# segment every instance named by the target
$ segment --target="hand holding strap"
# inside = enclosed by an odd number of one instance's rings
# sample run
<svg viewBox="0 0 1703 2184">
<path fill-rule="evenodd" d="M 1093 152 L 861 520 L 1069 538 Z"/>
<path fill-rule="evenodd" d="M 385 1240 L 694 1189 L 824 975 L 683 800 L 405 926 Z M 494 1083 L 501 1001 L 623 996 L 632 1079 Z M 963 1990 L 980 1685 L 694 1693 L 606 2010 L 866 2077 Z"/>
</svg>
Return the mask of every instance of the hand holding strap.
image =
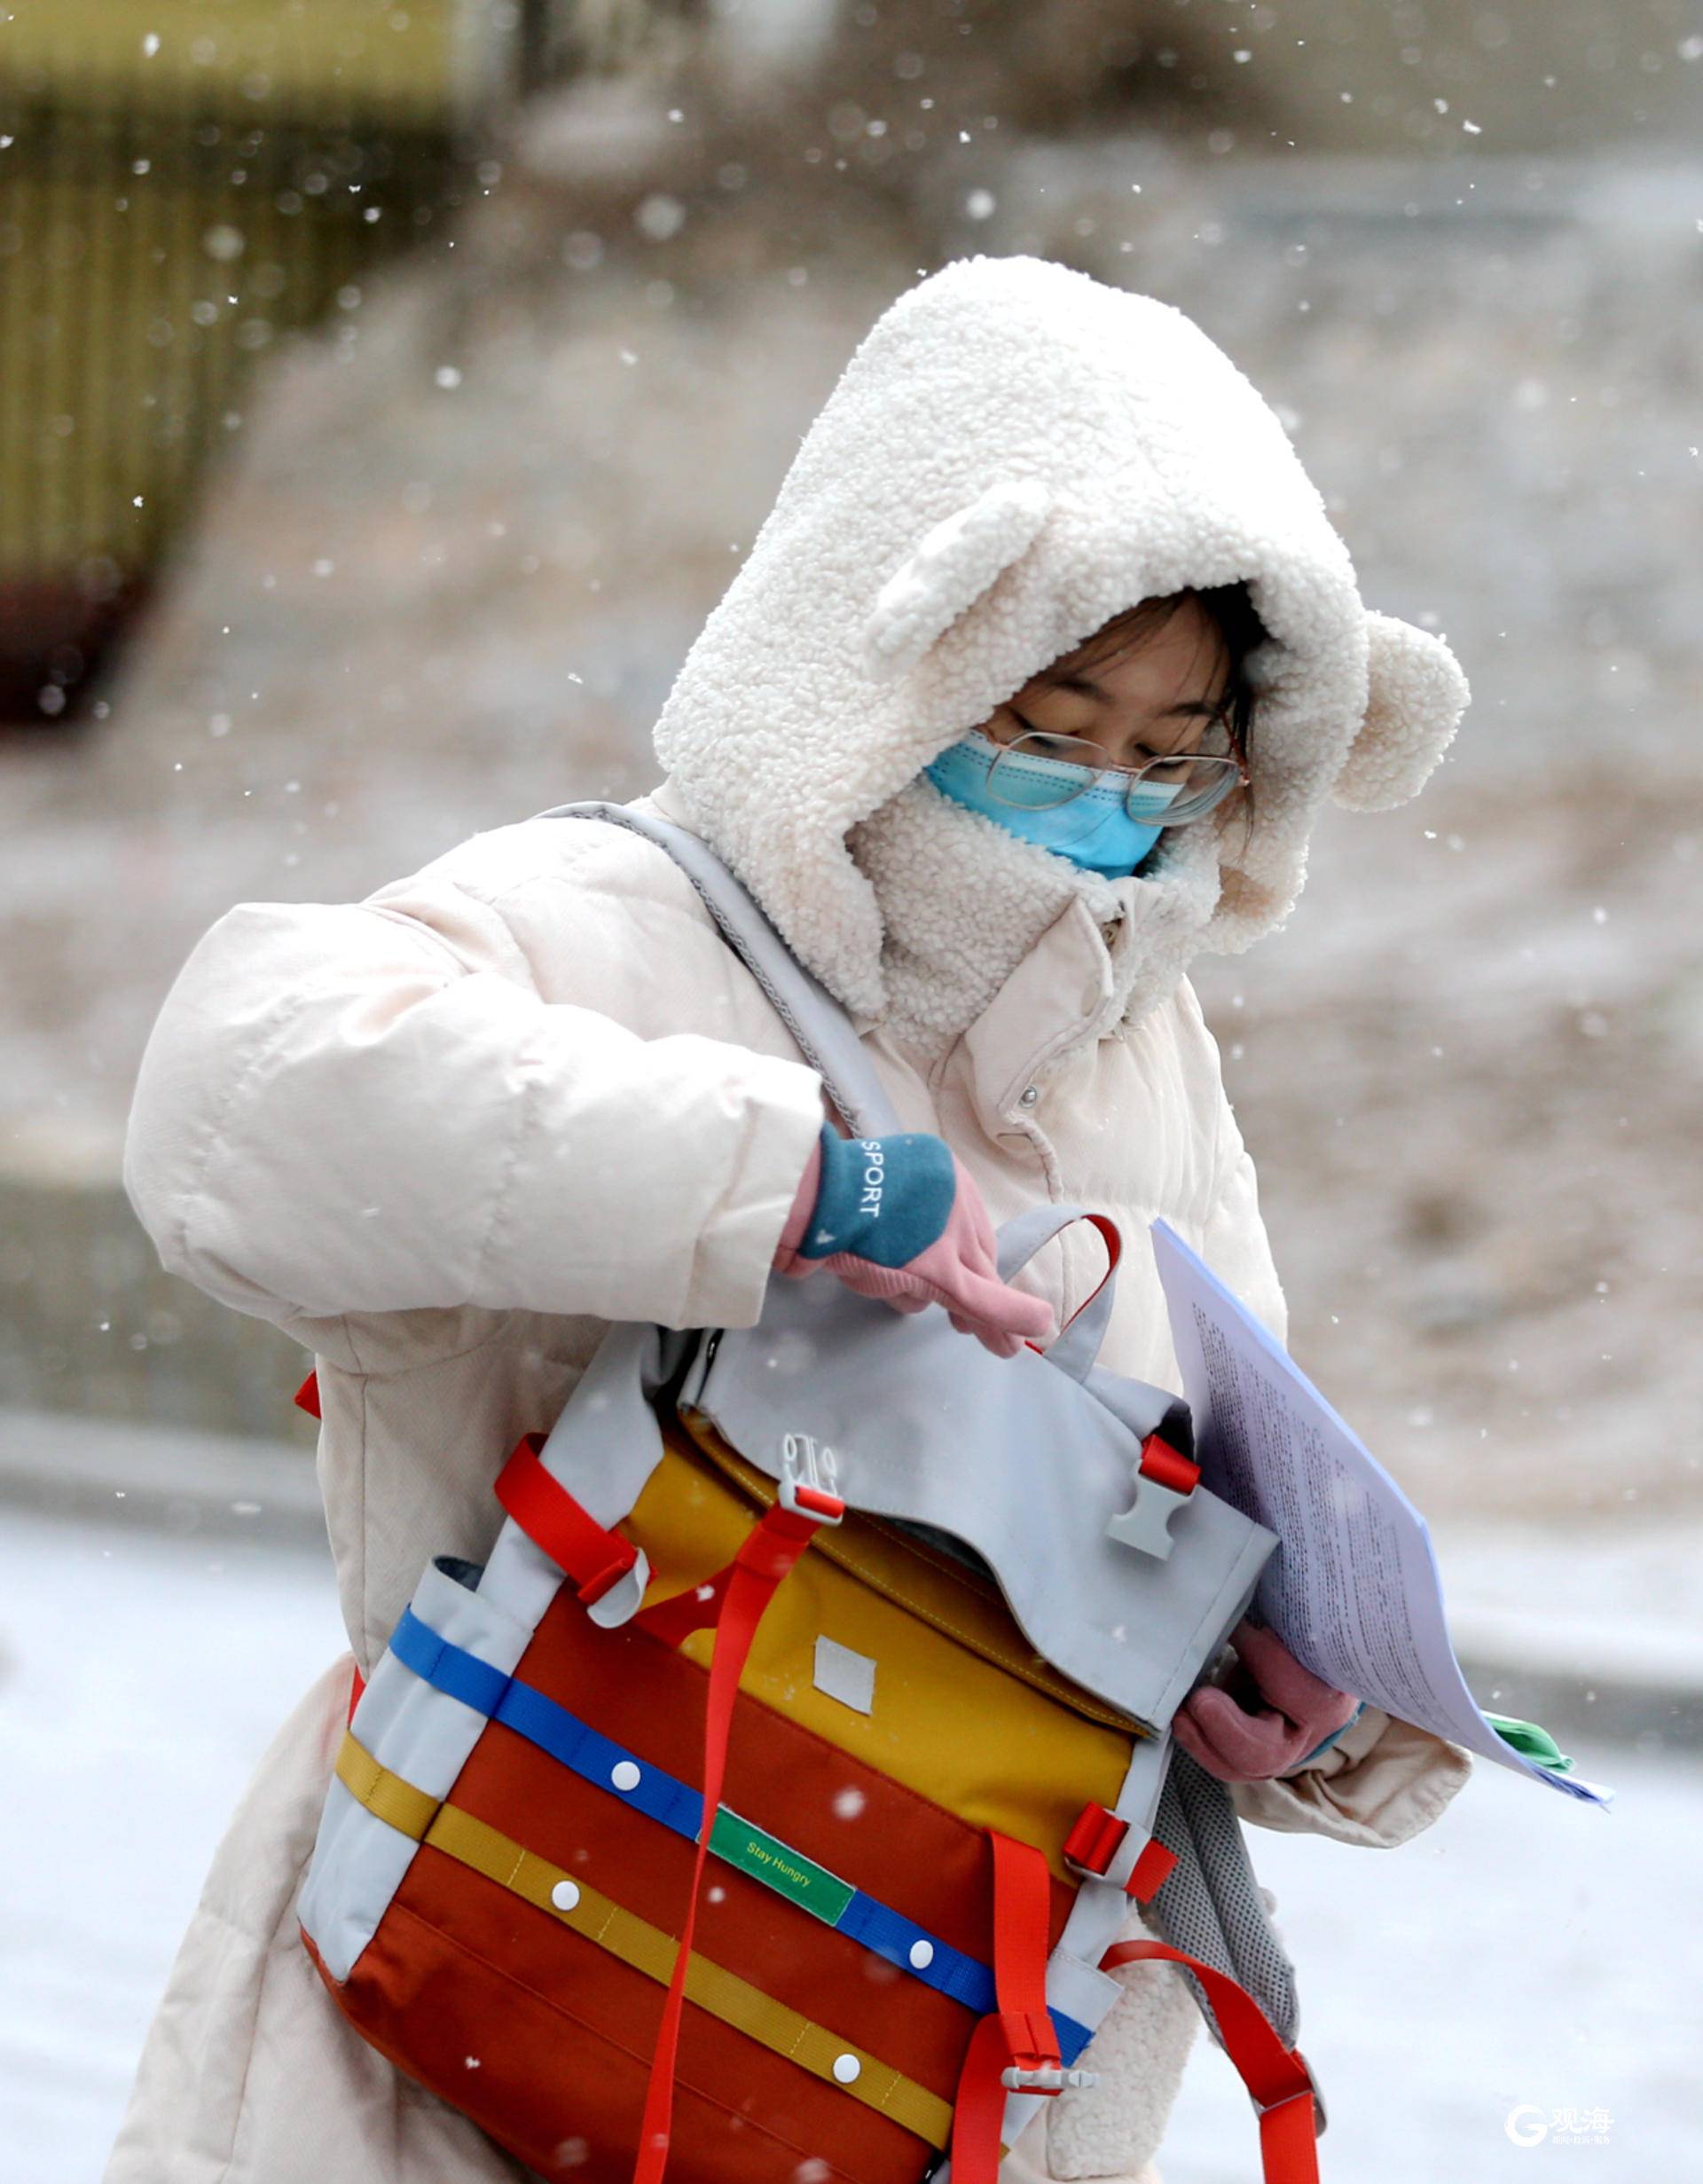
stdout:
<svg viewBox="0 0 1703 2184">
<path fill-rule="evenodd" d="M 972 1334 L 994 1354 L 1008 1358 L 1051 1332 L 1052 1315 L 1044 1301 L 1007 1285 L 998 1277 L 995 1232 L 974 1179 L 943 1139 L 930 1133 L 901 1133 L 881 1137 L 842 1139 L 825 1124 L 815 1164 L 818 1194 L 807 1221 L 789 1218 L 775 1262 L 781 1273 L 803 1279 L 824 1268 L 855 1292 L 910 1312 L 939 1303 L 960 1332 Z"/>
<path fill-rule="evenodd" d="M 1098 1230 L 1106 1247 L 1109 1265 L 1100 1284 L 1071 1317 L 1046 1353 L 1050 1361 L 1079 1380 L 1085 1380 L 1099 1355 L 1114 1304 L 1116 1271 L 1122 1254 L 1122 1233 L 1109 1217 L 1068 1205 L 1034 1207 L 1006 1222 L 999 1231 L 998 1268 L 1001 1280 L 1008 1283 L 1048 1242 L 1078 1220 L 1087 1221 Z"/>
</svg>

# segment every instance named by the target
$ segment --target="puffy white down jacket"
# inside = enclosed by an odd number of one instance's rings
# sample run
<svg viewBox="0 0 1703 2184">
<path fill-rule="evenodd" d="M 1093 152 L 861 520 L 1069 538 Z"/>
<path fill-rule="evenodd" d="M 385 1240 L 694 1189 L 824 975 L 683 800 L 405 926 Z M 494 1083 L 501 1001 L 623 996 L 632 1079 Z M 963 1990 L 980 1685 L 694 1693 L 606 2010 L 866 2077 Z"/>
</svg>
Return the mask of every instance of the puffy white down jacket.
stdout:
<svg viewBox="0 0 1703 2184">
<path fill-rule="evenodd" d="M 1282 1339 L 1285 1310 L 1216 1054 L 1184 971 L 1198 948 L 1242 949 L 1283 920 L 1301 885 L 1310 826 L 1325 800 L 1376 809 L 1417 792 L 1456 728 L 1466 683 L 1441 639 L 1362 606 L 1348 555 L 1274 412 L 1205 334 L 1169 306 L 1023 256 L 956 262 L 899 297 L 867 335 L 792 462 L 770 516 L 680 670 L 655 728 L 667 815 L 695 827 L 751 889 L 795 951 L 851 1010 L 905 1124 L 946 1136 L 1001 1221 L 1038 1202 L 1073 1201 L 1117 1217 L 1131 1241 L 1103 1355 L 1119 1372 L 1177 1384 L 1145 1228 L 1163 1214 Z M 749 1326 L 822 1112 L 817 1078 L 663 852 L 619 829 L 540 819 L 487 833 L 359 905 L 241 905 L 205 937 L 168 999 L 144 1061 L 127 1148 L 126 1183 L 167 1264 L 236 1308 L 276 1320 L 318 1356 L 324 1410 L 319 1469 L 351 1650 L 364 1669 L 381 1649 L 430 1554 L 484 1555 L 497 1530 L 491 1478 L 520 1434 L 551 1421 L 610 1319 Z M 280 1732 L 221 1850 L 152 2032 L 107 2184 L 496 2184 L 517 2172 L 470 2125 L 404 2081 L 347 2029 L 310 1969 L 292 1915 L 349 1690 L 348 1661 L 334 1663 Z M 1245 664 L 1256 700 L 1252 804 L 1169 832 L 1139 877 L 1089 890 L 1059 860 L 916 785 L 930 758 L 1113 614 L 1143 598 L 1243 579 L 1267 636 Z M 1052 2102 L 1007 2160 L 1013 2172 L 1134 2177 L 1150 2163 L 1196 2024 L 1192 2003 L 1167 1968 L 1138 1966 L 1088 2053 L 1103 2080 Z M 1315 1768 L 1237 1793 L 1245 1816 L 1387 1844 L 1428 1823 L 1465 1775 L 1456 1749 L 1369 1709 Z M 1098 1244 L 1072 1229 L 1024 1272 L 1063 1318 L 1099 1277 Z"/>
<path fill-rule="evenodd" d="M 431 1553 L 485 1554 L 498 1525 L 490 1481 L 519 1434 L 552 1419 L 610 1318 L 744 1326 L 757 1317 L 775 1244 L 823 1113 L 818 1079 L 677 869 L 655 846 L 616 828 L 540 818 L 484 834 L 358 906 L 240 905 L 195 950 L 166 1002 L 144 1062 L 129 1139 L 126 1184 L 166 1263 L 235 1308 L 275 1320 L 316 1354 L 324 1408 L 318 1465 L 351 1650 L 363 1670 L 378 1654 Z M 402 2078 L 345 2027 L 300 1945 L 293 1909 L 348 1702 L 347 1660 L 315 1684 L 270 1750 L 221 1850 L 150 2038 L 107 2184 L 492 2184 L 521 2172 L 462 2118 Z M 1162 1214 L 1282 1337 L 1284 1307 L 1258 1211 L 1254 1174 L 1221 1088 L 1216 1049 L 1187 981 L 1134 1027 L 1053 1059 L 1110 977 L 1102 930 L 1073 903 L 927 1077 L 877 1029 L 866 1041 L 905 1125 L 942 1133 L 968 1165 L 999 1221 L 1040 1199 L 1079 1201 L 1113 1215 L 1134 1240 Z M 1008 2164 L 1062 2176 L 1135 2173 L 1157 2145 L 1194 2029 L 1194 2006 L 1165 1970 L 1138 1967 L 1095 2046 L 1103 2084 L 1054 2105 L 1050 2172 L 1042 2133 L 1029 2133 Z M 1464 1771 L 1452 1748 L 1370 1713 L 1319 1770 L 1238 1795 L 1251 1818 L 1370 1842 L 1398 1842 L 1433 1817 Z M 1104 1357 L 1118 1371 L 1176 1384 L 1158 1279 L 1139 1245 L 1127 1256 Z M 1095 1239 L 1068 1231 L 1023 1277 L 1066 1316 L 1100 1277 Z"/>
</svg>

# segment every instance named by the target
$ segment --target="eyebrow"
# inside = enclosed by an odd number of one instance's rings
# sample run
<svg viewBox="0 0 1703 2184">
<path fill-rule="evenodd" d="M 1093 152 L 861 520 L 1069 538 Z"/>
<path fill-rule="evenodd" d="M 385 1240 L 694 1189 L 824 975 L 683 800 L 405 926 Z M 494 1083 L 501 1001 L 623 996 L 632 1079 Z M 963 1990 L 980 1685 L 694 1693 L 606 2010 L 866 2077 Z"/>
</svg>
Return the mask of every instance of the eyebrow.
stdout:
<svg viewBox="0 0 1703 2184">
<path fill-rule="evenodd" d="M 1099 703 L 1108 704 L 1112 702 L 1109 694 L 1103 687 L 1083 675 L 1065 673 L 1048 679 L 1051 687 L 1086 695 Z M 1216 719 L 1228 708 L 1228 696 L 1216 704 L 1201 701 L 1182 703 L 1167 709 L 1159 718 L 1205 716 Z"/>
</svg>

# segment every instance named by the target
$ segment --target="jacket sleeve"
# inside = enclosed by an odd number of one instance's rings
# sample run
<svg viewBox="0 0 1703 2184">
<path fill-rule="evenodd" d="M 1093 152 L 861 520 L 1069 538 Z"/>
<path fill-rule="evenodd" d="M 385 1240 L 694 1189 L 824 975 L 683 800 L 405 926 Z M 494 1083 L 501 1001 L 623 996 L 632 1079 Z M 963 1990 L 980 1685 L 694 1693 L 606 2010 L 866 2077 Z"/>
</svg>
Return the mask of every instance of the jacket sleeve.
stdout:
<svg viewBox="0 0 1703 2184">
<path fill-rule="evenodd" d="M 165 1265 L 235 1308 L 271 1319 L 468 1305 L 693 1325 L 749 1325 L 758 1316 L 773 1250 L 823 1118 L 819 1078 L 808 1066 L 697 1033 L 646 1039 L 598 1010 L 541 999 L 525 950 L 498 901 L 463 890 L 431 868 L 413 883 L 351 906 L 242 904 L 220 919 L 193 951 L 166 1000 L 142 1061 L 125 1148 L 124 1184 Z"/>
<path fill-rule="evenodd" d="M 1231 1785 L 1231 1800 L 1243 1819 L 1279 1832 L 1306 1832 L 1365 1847 L 1394 1848 L 1428 1827 L 1464 1785 L 1471 1771 L 1471 1756 L 1464 1748 L 1368 1704 L 1361 1717 L 1315 1764 L 1274 1779 Z"/>
<path fill-rule="evenodd" d="M 1240 1818 L 1277 1832 L 1314 1833 L 1367 1847 L 1394 1847 L 1424 1829 L 1463 1787 L 1471 1772 L 1471 1754 L 1365 1701 L 1357 1717 L 1306 1761 L 1279 1777 L 1227 1786 Z M 1211 1672 L 1211 1680 L 1223 1684 L 1236 1665 L 1233 1650 L 1226 1646 Z"/>
</svg>

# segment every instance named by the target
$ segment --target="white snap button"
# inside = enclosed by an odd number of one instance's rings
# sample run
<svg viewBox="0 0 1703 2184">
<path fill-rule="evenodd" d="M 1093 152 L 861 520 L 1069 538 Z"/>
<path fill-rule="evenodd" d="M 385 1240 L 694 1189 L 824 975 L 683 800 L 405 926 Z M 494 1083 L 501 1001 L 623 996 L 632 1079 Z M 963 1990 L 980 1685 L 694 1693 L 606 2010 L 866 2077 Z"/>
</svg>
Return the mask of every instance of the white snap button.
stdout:
<svg viewBox="0 0 1703 2184">
<path fill-rule="evenodd" d="M 551 1902 L 555 1908 L 563 1912 L 571 1911 L 579 1904 L 581 1893 L 578 1885 L 570 1879 L 563 1879 L 553 1885 L 551 1893 Z"/>
<path fill-rule="evenodd" d="M 625 1792 L 636 1788 L 640 1779 L 641 1771 L 637 1764 L 630 1760 L 623 1760 L 616 1763 L 611 1770 L 610 1779 L 615 1788 Z"/>
<path fill-rule="evenodd" d="M 912 1944 L 909 1952 L 909 1962 L 914 1968 L 919 1969 L 927 1968 L 932 1962 L 935 1952 L 933 1945 L 928 1939 L 920 1939 Z"/>
<path fill-rule="evenodd" d="M 836 2081 L 847 2086 L 855 2081 L 860 2075 L 861 2066 L 858 2057 L 848 2053 L 836 2057 L 833 2065 L 833 2074 Z"/>
<path fill-rule="evenodd" d="M 1038 1086 L 1030 1085 L 1021 1093 L 1019 1104 L 1026 1109 L 1036 1104 L 1040 1096 Z"/>
</svg>

